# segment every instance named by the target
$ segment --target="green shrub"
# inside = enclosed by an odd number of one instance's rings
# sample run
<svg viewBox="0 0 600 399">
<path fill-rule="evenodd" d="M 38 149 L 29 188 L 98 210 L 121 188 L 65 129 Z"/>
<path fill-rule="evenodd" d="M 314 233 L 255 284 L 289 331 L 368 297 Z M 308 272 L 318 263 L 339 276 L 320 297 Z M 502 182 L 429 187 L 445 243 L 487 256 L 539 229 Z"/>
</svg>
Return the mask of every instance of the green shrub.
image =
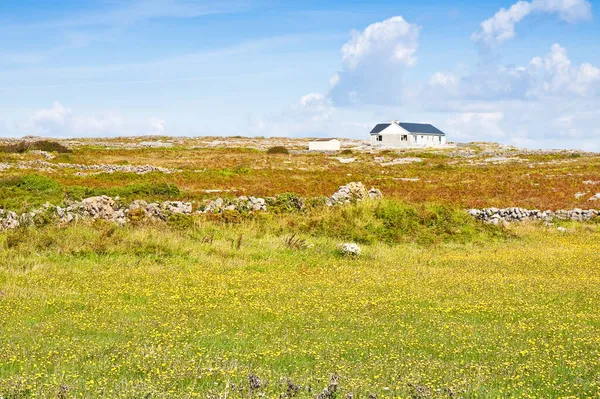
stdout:
<svg viewBox="0 0 600 399">
<path fill-rule="evenodd" d="M 272 147 L 267 150 L 267 154 L 289 154 L 289 153 L 288 149 L 282 146 L 276 146 Z"/>
<path fill-rule="evenodd" d="M 123 188 L 116 188 L 110 189 L 114 192 L 114 196 L 118 195 L 123 196 L 145 195 L 150 196 L 162 196 L 169 197 L 176 196 L 180 194 L 180 190 L 177 186 L 173 184 L 163 183 L 154 184 L 150 183 L 140 183 L 128 185 Z"/>
<path fill-rule="evenodd" d="M 353 151 L 349 149 L 345 149 L 340 152 L 341 155 L 352 155 L 353 153 Z"/>
<path fill-rule="evenodd" d="M 100 188 L 94 188 L 78 186 L 70 186 L 66 188 L 66 194 L 69 199 L 80 200 L 88 197 L 106 195 L 113 197 L 118 196 L 128 200 L 144 198 L 145 199 L 150 199 L 153 197 L 170 198 L 179 196 L 181 192 L 177 186 L 173 184 L 163 183 L 136 183 L 122 187 Z"/>
<path fill-rule="evenodd" d="M 195 219 L 192 215 L 176 214 L 171 214 L 167 219 L 167 225 L 172 228 L 178 230 L 185 230 L 192 229 L 196 227 Z"/>
<path fill-rule="evenodd" d="M 207 219 L 213 221 L 229 224 L 234 224 L 241 223 L 244 219 L 242 214 L 237 210 L 226 210 L 221 213 L 211 213 L 206 215 Z"/>
<path fill-rule="evenodd" d="M 58 155 L 53 159 L 53 162 L 60 163 L 74 163 L 74 157 L 72 153 L 62 153 Z"/>
<path fill-rule="evenodd" d="M 32 192 L 39 192 L 53 190 L 57 190 L 61 189 L 61 184 L 52 179 L 48 177 L 35 174 L 29 174 L 22 177 L 16 185 L 18 188 Z"/>
<path fill-rule="evenodd" d="M 247 174 L 251 173 L 251 169 L 248 167 L 244 165 L 239 165 L 233 168 L 224 168 L 218 171 L 219 176 L 229 177 L 243 174 Z"/>
<path fill-rule="evenodd" d="M 315 209 L 299 220 L 293 220 L 292 225 L 303 232 L 318 235 L 320 234 L 360 243 L 386 242 L 387 243 L 414 242 L 422 244 L 430 244 L 444 242 L 468 242 L 486 240 L 493 238 L 509 237 L 509 233 L 501 227 L 483 224 L 474 220 L 461 209 L 443 205 L 414 205 L 392 200 L 368 201 L 344 206 Z"/>
<path fill-rule="evenodd" d="M 306 198 L 302 201 L 304 201 L 304 208 L 306 209 L 310 209 L 322 207 L 326 206 L 327 204 L 328 197 L 321 195 L 321 196 Z"/>
<path fill-rule="evenodd" d="M 47 202 L 55 204 L 60 204 L 63 200 L 63 189 L 60 183 L 48 177 L 35 174 L 29 174 L 21 177 L 8 177 L 0 180 L 0 208 L 11 210 L 19 213 L 27 211 L 34 207 L 37 207 Z"/>
<path fill-rule="evenodd" d="M 30 150 L 39 150 L 48 152 L 67 153 L 72 153 L 72 150 L 57 142 L 45 140 L 40 140 L 38 141 L 22 141 L 16 144 L 11 144 L 3 146 L 0 146 L 0 152 L 13 153 L 24 153 Z"/>
<path fill-rule="evenodd" d="M 269 210 L 274 213 L 293 212 L 301 210 L 304 206 L 303 199 L 293 193 L 285 193 L 275 196 L 277 197 L 271 197 L 266 200 Z"/>
</svg>

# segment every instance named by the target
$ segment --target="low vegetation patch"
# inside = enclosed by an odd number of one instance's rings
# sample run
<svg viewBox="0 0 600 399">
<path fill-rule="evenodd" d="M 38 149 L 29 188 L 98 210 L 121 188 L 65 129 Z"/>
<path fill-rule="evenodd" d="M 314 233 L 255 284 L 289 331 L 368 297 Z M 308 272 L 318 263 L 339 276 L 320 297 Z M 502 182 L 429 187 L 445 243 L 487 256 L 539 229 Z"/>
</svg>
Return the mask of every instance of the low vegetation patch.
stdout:
<svg viewBox="0 0 600 399">
<path fill-rule="evenodd" d="M 65 153 L 72 153 L 72 150 L 65 146 L 55 141 L 40 140 L 38 141 L 22 141 L 18 143 L 5 145 L 0 147 L 0 152 L 11 153 L 24 153 L 31 150 L 36 150 L 48 152 Z"/>
<path fill-rule="evenodd" d="M 267 154 L 272 154 L 270 155 L 277 154 L 289 154 L 289 153 L 288 149 L 282 146 L 275 146 L 273 147 L 272 147 L 267 150 Z"/>
<path fill-rule="evenodd" d="M 52 178 L 35 174 L 30 174 L 19 177 L 17 176 L 11 176 L 0 179 L 0 209 L 5 209 L 17 211 L 26 211 L 28 207 L 40 206 L 46 202 L 57 203 L 62 203 L 64 199 L 64 194 L 62 185 Z"/>
<path fill-rule="evenodd" d="M 77 186 L 71 186 L 65 187 L 65 193 L 68 198 L 75 200 L 81 200 L 85 198 L 96 196 L 105 195 L 113 197 L 118 197 L 125 201 L 129 201 L 142 198 L 151 200 L 160 199 L 170 199 L 178 196 L 182 193 L 176 185 L 167 183 L 136 183 L 119 187 L 97 188 Z"/>
<path fill-rule="evenodd" d="M 290 223 L 305 233 L 327 236 L 362 243 L 384 242 L 389 244 L 405 242 L 414 242 L 427 245 L 445 242 L 457 242 L 461 243 L 510 238 L 512 233 L 502 227 L 482 224 L 471 217 L 463 210 L 445 205 L 428 204 L 422 205 L 409 204 L 392 200 L 369 201 L 338 207 L 323 207 L 297 218 L 290 219 Z"/>
<path fill-rule="evenodd" d="M 51 177 L 35 174 L 29 174 L 21 176 L 12 176 L 0 178 L 0 208 L 23 213 L 33 207 L 38 207 L 48 202 L 57 205 L 61 205 L 67 200 L 80 200 L 90 197 L 104 195 L 119 197 L 125 201 L 130 201 L 141 198 L 153 200 L 166 200 L 181 196 L 181 191 L 176 185 L 167 183 L 156 183 L 146 182 L 129 184 L 124 186 L 102 187 L 66 186 Z"/>
</svg>

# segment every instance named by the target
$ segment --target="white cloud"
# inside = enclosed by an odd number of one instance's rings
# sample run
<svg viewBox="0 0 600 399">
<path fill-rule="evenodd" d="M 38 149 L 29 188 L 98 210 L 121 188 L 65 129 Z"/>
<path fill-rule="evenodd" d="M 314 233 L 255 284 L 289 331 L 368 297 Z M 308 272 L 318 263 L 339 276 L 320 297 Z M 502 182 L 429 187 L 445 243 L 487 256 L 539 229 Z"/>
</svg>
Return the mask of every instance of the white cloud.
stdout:
<svg viewBox="0 0 600 399">
<path fill-rule="evenodd" d="M 484 141 L 492 139 L 496 141 L 505 137 L 505 133 L 503 129 L 500 125 L 504 118 L 503 112 L 481 112 L 479 113 L 469 112 L 463 113 L 454 113 L 449 116 L 445 124 L 448 126 L 447 132 L 452 139 L 458 141 Z"/>
<path fill-rule="evenodd" d="M 592 6 L 590 1 L 586 0 L 533 0 L 532 3 L 534 10 L 549 13 L 557 13 L 560 19 L 569 23 L 573 23 L 585 20 L 590 19 L 592 15 Z"/>
<path fill-rule="evenodd" d="M 564 98 L 594 96 L 600 93 L 600 69 L 588 63 L 573 65 L 565 49 L 558 44 L 554 44 L 544 57 L 534 57 L 526 66 L 506 66 L 484 65 L 476 71 L 462 76 L 457 76 L 451 73 L 439 72 L 432 75 L 422 97 L 439 100 L 435 104 L 450 100 L 462 100 L 471 101 L 475 100 L 488 101 L 511 100 L 540 100 L 549 96 L 563 96 Z"/>
<path fill-rule="evenodd" d="M 577 67 L 572 66 L 572 62 L 568 57 L 566 50 L 558 44 L 554 44 L 549 52 L 544 58 L 538 57 L 534 58 L 529 64 L 536 72 L 544 75 L 542 86 L 538 89 L 546 93 L 562 95 L 571 93 L 583 96 L 596 92 L 600 83 L 600 69 L 588 63 L 585 63 Z"/>
<path fill-rule="evenodd" d="M 63 105 L 56 101 L 51 108 L 43 109 L 34 112 L 23 127 L 27 134 L 33 135 L 50 136 L 68 136 L 79 135 L 83 136 L 94 135 L 114 135 L 122 132 L 123 125 L 123 121 L 120 117 L 113 115 L 94 116 L 74 114 L 72 110 L 63 106 Z"/>
<path fill-rule="evenodd" d="M 341 48 L 343 69 L 329 83 L 333 85 L 329 94 L 334 103 L 343 105 L 352 104 L 383 104 L 398 103 L 402 100 L 403 80 L 403 70 L 407 67 L 413 66 L 416 62 L 416 53 L 419 46 L 418 40 L 420 27 L 406 21 L 402 16 L 396 16 L 386 20 L 370 25 L 363 32 L 353 31 L 351 39 Z"/>
<path fill-rule="evenodd" d="M 472 40 L 484 46 L 493 47 L 507 40 L 515 37 L 515 26 L 525 18 L 533 13 L 544 13 L 557 14 L 561 20 L 570 23 L 574 23 L 591 18 L 591 3 L 587 0 L 534 0 L 530 2 L 526 1 L 519 1 L 513 5 L 508 9 L 501 8 L 494 16 L 482 22 L 480 31 L 473 33 Z"/>
<path fill-rule="evenodd" d="M 329 80 L 329 86 L 332 87 L 336 86 L 339 82 L 340 80 L 340 76 L 338 73 L 334 73 Z"/>
<path fill-rule="evenodd" d="M 438 86 L 445 87 L 450 87 L 456 84 L 458 80 L 456 76 L 452 73 L 440 72 L 435 72 L 431 77 L 429 81 L 429 86 L 440 87 Z"/>
<path fill-rule="evenodd" d="M 418 43 L 419 27 L 406 21 L 400 16 L 396 16 L 382 22 L 376 23 L 369 26 L 362 32 L 356 31 L 352 32 L 352 39 L 342 47 L 342 62 L 347 70 L 355 70 L 365 63 L 369 64 L 381 55 L 385 55 L 385 60 L 401 65 L 414 65 L 416 62 L 415 54 L 418 48 Z"/>
<path fill-rule="evenodd" d="M 582 103 L 565 103 L 557 99 L 541 102 L 524 102 L 520 101 L 495 103 L 495 112 L 455 112 L 448 115 L 446 121 L 442 121 L 441 125 L 448 135 L 449 140 L 462 142 L 475 141 L 496 141 L 521 147 L 536 148 L 578 148 L 593 151 L 600 151 L 600 143 L 597 139 L 600 134 L 600 128 L 596 126 L 600 116 L 600 111 L 595 110 L 593 105 L 586 106 Z"/>
<path fill-rule="evenodd" d="M 319 93 L 310 93 L 301 97 L 299 105 L 302 110 L 305 111 L 305 115 L 314 121 L 324 120 L 329 119 L 334 110 L 330 100 L 326 98 L 323 94 Z"/>
<path fill-rule="evenodd" d="M 432 75 L 425 89 L 417 97 L 423 100 L 419 105 L 424 109 L 450 113 L 445 123 L 450 137 L 457 140 L 495 140 L 521 146 L 551 148 L 575 148 L 600 149 L 598 121 L 600 116 L 600 69 L 588 63 L 577 65 L 572 62 L 564 48 L 555 43 L 546 55 L 535 57 L 525 66 L 505 66 L 483 65 L 476 71 L 462 75 L 441 72 Z"/>
<path fill-rule="evenodd" d="M 251 133 L 256 135 L 271 136 L 326 136 L 334 134 L 338 130 L 334 128 L 338 122 L 332 120 L 336 110 L 331 103 L 331 100 L 321 93 L 308 93 L 300 98 L 298 102 L 277 114 L 270 115 L 266 118 L 250 122 L 251 129 Z"/>
<path fill-rule="evenodd" d="M 51 107 L 35 111 L 22 123 L 18 123 L 8 132 L 10 136 L 37 135 L 37 136 L 58 137 L 112 136 L 123 135 L 164 134 L 166 121 L 156 118 L 151 118 L 146 121 L 140 121 L 130 120 L 115 112 L 106 112 L 95 115 L 77 113 L 56 101 Z"/>
<path fill-rule="evenodd" d="M 166 121 L 162 119 L 156 118 L 150 118 L 148 122 L 149 128 L 149 134 L 154 135 L 164 135 L 166 128 Z"/>
</svg>

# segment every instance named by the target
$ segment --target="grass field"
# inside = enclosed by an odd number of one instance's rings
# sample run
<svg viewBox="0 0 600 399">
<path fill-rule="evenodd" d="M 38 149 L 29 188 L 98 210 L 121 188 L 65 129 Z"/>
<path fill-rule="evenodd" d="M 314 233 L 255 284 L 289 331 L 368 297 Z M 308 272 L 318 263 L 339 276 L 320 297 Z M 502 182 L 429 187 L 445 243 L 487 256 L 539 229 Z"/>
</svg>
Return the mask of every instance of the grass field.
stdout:
<svg viewBox="0 0 600 399">
<path fill-rule="evenodd" d="M 97 149 L 84 147 L 50 162 L 121 163 L 126 154 L 131 163 L 186 168 L 180 173 L 76 175 L 70 170 L 48 172 L 23 169 L 0 171 L 0 207 L 26 207 L 30 204 L 63 201 L 70 194 L 106 190 L 118 195 L 199 200 L 207 196 L 200 188 L 239 188 L 239 194 L 297 192 L 304 195 L 328 195 L 339 184 L 361 179 L 380 188 L 388 200 L 292 213 L 264 215 L 229 223 L 200 216 L 186 219 L 121 227 L 104 222 L 0 231 L 0 396 L 4 398 L 246 398 L 251 397 L 348 398 L 600 398 L 600 225 L 596 223 L 563 223 L 566 233 L 542 224 L 516 224 L 506 228 L 478 224 L 461 210 L 463 206 L 481 204 L 551 208 L 581 204 L 572 193 L 588 188 L 582 180 L 600 180 L 598 156 L 532 155 L 527 164 L 479 165 L 447 165 L 454 160 L 437 153 L 422 163 L 373 169 L 370 159 L 377 155 L 357 154 L 364 161 L 343 165 L 324 155 L 298 154 L 269 157 L 259 150 L 186 149 L 178 160 L 166 150 Z M 339 243 L 358 241 L 364 253 L 358 257 L 341 256 Z M 3 154 L 3 163 L 33 158 L 31 154 Z M 417 183 L 382 179 L 389 175 L 421 178 Z M 299 168 L 302 162 L 308 170 L 291 173 L 284 162 Z M 306 242 L 285 244 L 292 233 Z M 514 185 L 528 175 L 533 178 L 524 186 Z"/>
<path fill-rule="evenodd" d="M 584 154 L 568 152 L 536 153 L 513 151 L 502 151 L 511 161 L 503 163 L 488 162 L 493 157 L 485 147 L 474 145 L 465 149 L 472 157 L 452 156 L 459 150 L 422 150 L 370 152 L 354 151 L 350 154 L 294 153 L 287 155 L 268 155 L 264 150 L 240 147 L 226 148 L 198 148 L 195 141 L 190 140 L 172 148 L 106 147 L 95 145 L 79 145 L 69 154 L 58 154 L 49 163 L 133 165 L 151 165 L 180 169 L 179 174 L 150 173 L 143 175 L 128 173 L 77 174 L 77 170 L 65 169 L 50 171 L 29 170 L 25 168 L 0 170 L 0 208 L 14 207 L 24 201 L 35 202 L 62 200 L 65 193 L 86 194 L 79 188 L 92 188 L 97 192 L 113 193 L 118 189 L 144 184 L 177 186 L 180 192 L 176 198 L 188 200 L 200 200 L 216 196 L 205 190 L 225 190 L 225 195 L 247 195 L 268 196 L 289 192 L 304 196 L 331 195 L 338 187 L 351 181 L 361 181 L 366 185 L 379 187 L 387 197 L 412 202 L 443 202 L 462 207 L 498 207 L 521 206 L 533 209 L 558 209 L 590 206 L 586 196 L 578 199 L 573 195 L 579 192 L 600 193 L 600 156 L 596 154 Z M 27 173 L 39 173 L 52 177 L 65 188 L 56 195 L 21 196 L 10 189 L 15 179 Z M 40 155 L 26 154 L 4 154 L 0 152 L 0 164 L 39 159 Z M 379 157 L 388 162 L 394 159 L 421 157 L 422 162 L 382 166 Z M 343 164 L 337 158 L 356 158 L 355 162 Z M 122 140 L 106 141 L 112 145 L 120 144 Z M 304 149 L 301 142 L 295 144 L 298 149 Z M 585 181 L 595 182 L 591 187 Z"/>
</svg>

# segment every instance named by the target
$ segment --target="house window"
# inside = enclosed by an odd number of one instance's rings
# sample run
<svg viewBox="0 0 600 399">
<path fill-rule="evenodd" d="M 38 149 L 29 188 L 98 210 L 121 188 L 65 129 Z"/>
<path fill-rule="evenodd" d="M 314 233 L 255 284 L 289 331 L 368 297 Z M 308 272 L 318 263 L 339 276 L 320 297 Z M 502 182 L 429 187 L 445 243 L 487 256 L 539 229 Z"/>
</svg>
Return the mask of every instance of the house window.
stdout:
<svg viewBox="0 0 600 399">
<path fill-rule="evenodd" d="M 440 145 L 442 142 L 442 137 L 440 136 L 438 138 L 439 140 Z"/>
<path fill-rule="evenodd" d="M 407 135 L 401 135 L 401 141 L 408 141 L 408 139 Z"/>
<path fill-rule="evenodd" d="M 378 141 L 382 141 L 382 135 L 378 135 L 376 140 Z"/>
</svg>

